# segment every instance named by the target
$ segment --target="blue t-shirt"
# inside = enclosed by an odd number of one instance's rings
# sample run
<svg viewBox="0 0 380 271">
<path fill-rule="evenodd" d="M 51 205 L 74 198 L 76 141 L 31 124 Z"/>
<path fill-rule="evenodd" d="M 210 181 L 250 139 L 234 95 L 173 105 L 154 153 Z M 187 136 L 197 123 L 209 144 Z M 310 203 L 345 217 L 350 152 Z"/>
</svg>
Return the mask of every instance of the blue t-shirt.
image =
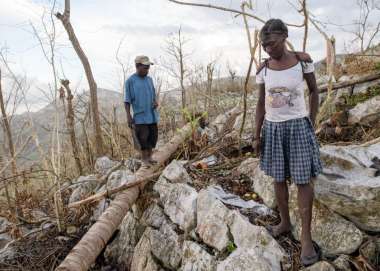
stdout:
<svg viewBox="0 0 380 271">
<path fill-rule="evenodd" d="M 133 117 L 135 124 L 151 124 L 159 122 L 159 115 L 156 109 L 153 108 L 153 103 L 156 97 L 155 93 L 155 89 L 153 84 L 153 80 L 149 76 L 141 77 L 136 74 L 134 74 L 128 78 L 125 84 L 125 99 L 124 101 L 132 105 L 133 113 Z"/>
</svg>

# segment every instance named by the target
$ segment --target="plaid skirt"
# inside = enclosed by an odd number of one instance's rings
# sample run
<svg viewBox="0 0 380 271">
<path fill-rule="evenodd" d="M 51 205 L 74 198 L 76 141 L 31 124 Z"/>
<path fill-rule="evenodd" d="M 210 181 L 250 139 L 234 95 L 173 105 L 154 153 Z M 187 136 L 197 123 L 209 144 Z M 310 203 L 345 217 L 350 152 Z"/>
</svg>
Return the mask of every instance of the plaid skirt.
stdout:
<svg viewBox="0 0 380 271">
<path fill-rule="evenodd" d="M 260 167 L 266 174 L 274 178 L 278 182 L 283 182 L 289 179 L 296 184 L 306 184 L 310 182 L 311 178 L 315 177 L 322 172 L 322 166 L 320 158 L 319 147 L 311 121 L 307 117 L 280 122 L 273 122 L 265 120 L 263 126 L 261 140 L 261 148 Z"/>
</svg>

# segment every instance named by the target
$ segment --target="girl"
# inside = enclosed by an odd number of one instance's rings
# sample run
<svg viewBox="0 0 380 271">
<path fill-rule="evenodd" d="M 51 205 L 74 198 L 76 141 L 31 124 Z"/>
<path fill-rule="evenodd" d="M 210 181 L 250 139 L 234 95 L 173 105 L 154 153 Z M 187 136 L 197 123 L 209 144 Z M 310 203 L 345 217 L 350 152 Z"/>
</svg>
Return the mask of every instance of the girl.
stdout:
<svg viewBox="0 0 380 271">
<path fill-rule="evenodd" d="M 298 187 L 298 202 L 302 223 L 301 244 L 302 248 L 301 255 L 301 261 L 303 265 L 308 266 L 318 261 L 320 257 L 318 247 L 311 239 L 311 227 L 313 196 L 312 178 L 316 177 L 322 170 L 318 146 L 313 127 L 318 109 L 319 103 L 318 93 L 312 60 L 308 54 L 289 51 L 286 47 L 286 40 L 288 36 L 288 30 L 285 24 L 279 19 L 271 19 L 265 23 L 260 32 L 260 37 L 263 48 L 270 58 L 261 65 L 256 74 L 256 81 L 259 85 L 259 97 L 256 110 L 256 133 L 254 147 L 260 158 L 260 167 L 264 172 L 275 179 L 274 189 L 281 220 L 279 225 L 268 228 L 274 237 L 287 233 L 291 230 L 288 203 L 288 190 L 287 181 L 292 180 Z M 310 91 L 309 104 L 309 113 L 307 110 L 304 97 L 304 78 Z"/>
</svg>

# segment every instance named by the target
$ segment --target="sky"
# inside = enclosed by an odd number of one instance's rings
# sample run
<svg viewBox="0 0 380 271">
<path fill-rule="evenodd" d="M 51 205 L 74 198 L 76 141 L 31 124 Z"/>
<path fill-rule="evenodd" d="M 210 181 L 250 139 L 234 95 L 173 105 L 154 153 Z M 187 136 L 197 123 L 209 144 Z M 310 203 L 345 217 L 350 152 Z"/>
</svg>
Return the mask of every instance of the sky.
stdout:
<svg viewBox="0 0 380 271">
<path fill-rule="evenodd" d="M 77 0 L 71 2 L 71 21 L 81 45 L 89 59 L 98 87 L 121 91 L 122 81 L 121 70 L 115 56 L 119 46 L 119 57 L 124 63 L 132 65 L 134 57 L 141 54 L 148 55 L 156 64 L 151 71 L 166 78 L 162 63 L 168 59 L 164 49 L 167 36 L 181 28 L 183 34 L 188 41 L 185 48 L 191 55 L 188 60 L 189 66 L 204 65 L 216 59 L 222 74 L 226 74 L 227 63 L 241 75 L 245 74 L 248 66 L 249 58 L 247 38 L 243 25 L 242 17 L 227 12 L 205 8 L 178 5 L 165 0 Z M 33 30 L 32 24 L 41 38 L 43 46 L 50 56 L 42 21 L 46 22 L 48 30 L 51 30 L 50 12 L 53 1 L 43 0 L 0 0 L 0 46 L 14 72 L 21 75 L 26 75 L 31 83 L 31 93 L 29 97 L 32 102 L 43 101 L 43 96 L 37 89 L 46 89 L 53 81 L 51 68 L 45 57 L 40 43 Z M 352 42 L 354 36 L 348 31 L 353 29 L 353 21 L 359 18 L 359 10 L 355 0 L 308 0 L 309 10 L 319 21 L 331 23 L 324 28 L 328 34 L 336 36 L 338 53 L 358 49 L 357 43 Z M 55 58 L 59 78 L 68 78 L 76 89 L 88 89 L 82 65 L 74 51 L 60 22 L 54 18 L 56 30 L 56 43 Z M 282 19 L 286 22 L 300 24 L 303 19 L 288 2 L 296 3 L 296 0 L 253 0 L 254 8 L 252 12 L 265 20 L 273 17 Z M 325 51 L 325 43 L 322 36 L 311 27 L 307 50 L 315 61 L 322 59 Z M 229 8 L 239 9 L 241 0 L 193 0 L 198 3 L 212 4 Z M 289 31 L 289 39 L 297 50 L 301 50 L 303 30 L 291 27 Z M 63 11 L 64 0 L 57 0 L 54 12 Z M 377 23 L 380 13 L 375 10 L 370 18 L 371 24 Z M 249 19 L 250 28 L 260 28 L 263 24 Z M 169 79 L 170 85 L 165 85 L 166 88 L 176 87 L 176 82 Z"/>
</svg>

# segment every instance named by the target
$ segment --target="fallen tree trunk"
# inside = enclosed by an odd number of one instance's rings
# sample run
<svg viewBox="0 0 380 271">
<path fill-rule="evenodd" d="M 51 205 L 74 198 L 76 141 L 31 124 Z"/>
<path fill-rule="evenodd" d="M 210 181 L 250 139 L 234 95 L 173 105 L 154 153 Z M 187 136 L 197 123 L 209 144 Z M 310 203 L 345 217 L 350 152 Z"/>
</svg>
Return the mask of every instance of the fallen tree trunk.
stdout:
<svg viewBox="0 0 380 271">
<path fill-rule="evenodd" d="M 56 269 L 56 271 L 83 271 L 88 270 L 90 266 L 101 252 L 127 213 L 138 197 L 146 182 L 141 183 L 143 184 L 131 188 L 118 194 L 98 220 L 89 230 L 67 256 L 61 264 Z M 136 180 L 144 178 L 146 176 L 152 175 L 160 166 L 164 164 L 185 140 L 191 135 L 192 129 L 190 124 L 187 124 L 166 144 L 154 154 L 154 159 L 158 162 L 156 166 L 148 168 L 143 167 L 136 172 Z"/>
<path fill-rule="evenodd" d="M 380 79 L 380 73 L 375 73 L 377 74 L 372 74 L 361 77 L 360 78 L 346 81 L 337 83 L 334 83 L 332 86 L 332 90 L 334 90 L 351 86 L 358 84 L 359 84 L 372 81 L 379 79 Z M 326 84 L 319 87 L 319 92 L 322 93 L 327 91 L 328 87 Z"/>
<path fill-rule="evenodd" d="M 88 269 L 106 245 L 128 211 L 137 199 L 141 191 L 148 180 L 143 181 L 144 178 L 147 179 L 158 173 L 157 171 L 170 157 L 186 139 L 190 137 L 193 131 L 190 123 L 185 126 L 166 144 L 154 154 L 154 159 L 158 162 L 156 166 L 148 169 L 142 168 L 136 172 L 136 181 L 130 184 L 131 187 L 117 195 L 110 205 L 97 221 L 89 230 L 67 256 L 63 262 L 57 267 L 56 271 L 84 271 Z M 216 117 L 211 125 L 218 135 L 218 131 L 223 132 L 229 129 L 234 123 L 239 113 L 242 112 L 238 106 Z M 137 184 L 139 186 L 133 186 Z"/>
<path fill-rule="evenodd" d="M 158 177 L 161 173 L 161 171 L 156 172 L 152 174 L 153 175 L 146 176 L 142 178 L 122 185 L 115 188 L 98 193 L 87 198 L 73 203 L 69 205 L 68 204 L 68 208 L 76 208 L 84 204 L 92 203 L 96 201 L 98 201 L 104 198 L 130 188 L 138 186 L 144 183 L 145 184 L 153 180 Z"/>
</svg>

